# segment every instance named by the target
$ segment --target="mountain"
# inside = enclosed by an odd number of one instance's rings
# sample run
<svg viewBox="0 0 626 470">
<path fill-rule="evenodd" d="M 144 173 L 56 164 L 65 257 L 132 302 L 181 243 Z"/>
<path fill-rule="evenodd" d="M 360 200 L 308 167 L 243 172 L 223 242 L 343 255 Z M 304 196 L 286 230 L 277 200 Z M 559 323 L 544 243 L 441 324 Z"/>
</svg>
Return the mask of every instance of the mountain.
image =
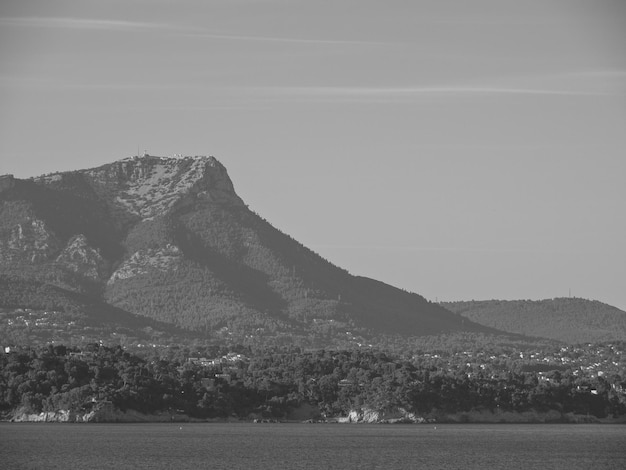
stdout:
<svg viewBox="0 0 626 470">
<path fill-rule="evenodd" d="M 114 310 L 120 322 L 139 317 L 210 336 L 228 336 L 250 339 L 281 335 L 285 338 L 305 335 L 323 343 L 339 337 L 355 339 L 372 334 L 428 335 L 461 332 L 491 333 L 490 329 L 467 320 L 419 296 L 368 278 L 354 276 L 325 260 L 258 216 L 236 194 L 225 167 L 213 157 L 162 158 L 147 155 L 123 159 L 97 168 L 51 174 L 24 180 L 7 175 L 0 177 L 0 283 L 7 287 L 0 294 L 0 308 L 44 308 L 67 309 L 68 297 L 74 311 L 90 310 L 90 318 L 106 323 Z"/>
<path fill-rule="evenodd" d="M 577 298 L 557 298 L 537 301 L 524 300 L 508 301 L 495 300 L 481 301 L 449 302 L 440 303 L 444 307 L 473 321 L 503 331 L 529 336 L 549 338 L 573 344 L 588 342 L 626 341 L 626 312 L 601 302 Z"/>
</svg>

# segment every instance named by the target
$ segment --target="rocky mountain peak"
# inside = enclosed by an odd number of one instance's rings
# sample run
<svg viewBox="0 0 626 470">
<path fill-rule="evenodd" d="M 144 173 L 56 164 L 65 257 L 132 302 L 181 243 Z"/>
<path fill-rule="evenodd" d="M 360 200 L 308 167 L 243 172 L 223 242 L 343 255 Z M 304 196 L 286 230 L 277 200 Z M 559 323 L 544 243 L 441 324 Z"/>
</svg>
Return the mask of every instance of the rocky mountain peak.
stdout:
<svg viewBox="0 0 626 470">
<path fill-rule="evenodd" d="M 191 194 L 198 198 L 221 203 L 236 205 L 245 205 L 235 192 L 231 181 L 224 166 L 213 156 L 158 157 L 147 155 L 134 156 L 95 168 L 79 171 L 101 196 L 112 198 L 112 203 L 145 220 L 149 220 L 167 211 L 182 197 Z M 52 184 L 63 179 L 65 173 L 59 173 L 36 178 L 39 184 Z"/>
</svg>

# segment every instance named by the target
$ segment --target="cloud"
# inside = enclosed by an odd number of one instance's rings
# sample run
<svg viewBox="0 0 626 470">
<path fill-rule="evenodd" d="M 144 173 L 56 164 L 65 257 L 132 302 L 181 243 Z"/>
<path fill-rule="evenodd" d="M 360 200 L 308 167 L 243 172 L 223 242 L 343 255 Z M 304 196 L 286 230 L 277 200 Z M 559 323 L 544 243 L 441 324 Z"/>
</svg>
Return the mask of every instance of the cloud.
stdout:
<svg viewBox="0 0 626 470">
<path fill-rule="evenodd" d="M 274 42 L 279 43 L 302 44 L 338 45 L 389 45 L 394 44 L 387 42 L 352 40 L 331 39 L 299 38 L 280 36 L 267 36 L 249 35 L 225 34 L 199 31 L 199 32 L 186 34 L 191 37 L 211 39 L 256 42 Z"/>
<path fill-rule="evenodd" d="M 50 28 L 72 29 L 95 30 L 134 31 L 140 30 L 169 28 L 170 26 L 166 24 L 117 20 L 90 19 L 86 18 L 56 17 L 5 17 L 0 19 L 0 26 L 17 26 L 21 27 Z"/>
<path fill-rule="evenodd" d="M 98 91 L 121 91 L 125 90 L 134 91 L 159 91 L 177 89 L 188 86 L 179 84 L 166 84 L 139 82 L 128 82 L 124 83 L 106 82 L 99 82 L 95 81 L 83 82 L 76 78 L 40 76 L 31 76 L 0 74 L 0 85 L 9 86 L 15 88 L 50 90 L 75 90 Z"/>
<path fill-rule="evenodd" d="M 566 75 L 573 76 L 589 77 L 612 78 L 626 78 L 626 70 L 616 69 L 593 69 L 591 70 L 582 71 L 578 72 L 574 72 Z"/>
<path fill-rule="evenodd" d="M 65 17 L 0 17 L 0 26 L 9 26 L 43 28 L 48 28 L 92 30 L 129 31 L 162 30 L 168 30 L 173 33 L 192 38 L 255 42 L 265 42 L 301 44 L 336 45 L 388 45 L 393 44 L 386 42 L 355 40 L 300 38 L 279 36 L 268 36 L 233 34 L 215 32 L 200 28 L 192 27 L 178 27 L 169 24 L 120 20 L 97 19 Z"/>
<path fill-rule="evenodd" d="M 324 98 L 367 99 L 388 98 L 386 99 L 432 96 L 457 96 L 496 95 L 544 95 L 567 96 L 598 96 L 607 95 L 607 93 L 575 90 L 531 88 L 493 87 L 461 86 L 417 87 L 337 87 L 313 86 L 311 87 L 292 87 L 256 88 L 257 91 L 263 91 L 270 94 L 307 98 Z"/>
</svg>

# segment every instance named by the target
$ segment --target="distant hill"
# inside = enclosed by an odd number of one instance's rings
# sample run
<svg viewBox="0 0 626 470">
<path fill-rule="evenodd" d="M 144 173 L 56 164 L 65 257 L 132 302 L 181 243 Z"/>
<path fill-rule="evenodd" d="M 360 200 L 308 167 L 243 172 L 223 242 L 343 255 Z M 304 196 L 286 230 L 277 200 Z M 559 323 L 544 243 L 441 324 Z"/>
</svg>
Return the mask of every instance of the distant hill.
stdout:
<svg viewBox="0 0 626 470">
<path fill-rule="evenodd" d="M 498 300 L 451 302 L 444 302 L 440 305 L 475 322 L 504 331 L 529 336 L 549 338 L 573 344 L 587 342 L 626 341 L 626 312 L 601 302 L 575 298 L 556 298 L 547 300 L 533 301 L 527 300 L 505 301 Z"/>
<path fill-rule="evenodd" d="M 359 338 L 364 335 L 430 335 L 461 332 L 489 333 L 493 330 L 465 319 L 419 296 L 371 279 L 354 276 L 328 262 L 257 215 L 237 196 L 224 166 L 213 157 L 166 158 L 147 156 L 129 158 L 96 168 L 59 173 L 23 180 L 6 175 L 0 178 L 0 275 L 6 291 L 0 295 L 0 308 L 45 307 L 46 302 L 72 304 L 72 295 L 81 296 L 76 311 L 83 311 L 85 305 L 99 305 L 90 309 L 91 318 L 111 316 L 111 311 L 127 313 L 126 322 L 135 315 L 211 337 L 227 335 L 252 341 L 279 335 L 286 341 L 296 336 L 313 337 L 316 344 L 332 343 L 338 338 Z"/>
</svg>

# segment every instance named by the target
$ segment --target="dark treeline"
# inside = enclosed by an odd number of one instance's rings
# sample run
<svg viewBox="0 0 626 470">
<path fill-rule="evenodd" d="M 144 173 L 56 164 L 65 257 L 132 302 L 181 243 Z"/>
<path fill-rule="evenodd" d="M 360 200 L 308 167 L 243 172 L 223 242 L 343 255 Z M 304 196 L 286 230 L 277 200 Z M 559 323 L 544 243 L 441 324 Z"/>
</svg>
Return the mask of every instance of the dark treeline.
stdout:
<svg viewBox="0 0 626 470">
<path fill-rule="evenodd" d="M 365 407 L 377 410 L 403 409 L 423 417 L 434 412 L 453 413 L 473 410 L 540 411 L 556 410 L 563 413 L 587 414 L 602 418 L 626 414 L 625 377 L 580 377 L 568 371 L 554 370 L 539 374 L 535 371 L 503 371 L 488 367 L 468 370 L 443 368 L 427 357 L 405 358 L 370 349 L 345 351 L 323 350 L 306 352 L 296 348 L 253 351 L 244 347 L 221 350 L 217 347 L 203 352 L 214 360 L 190 359 L 188 350 L 176 348 L 139 355 L 133 354 L 120 347 L 108 347 L 92 344 L 80 350 L 59 345 L 36 348 L 22 348 L 0 355 L 0 411 L 6 418 L 16 412 L 33 413 L 62 410 L 85 412 L 107 401 L 120 410 L 134 410 L 145 413 L 164 412 L 184 413 L 194 418 L 259 417 L 278 419 L 284 418 L 301 405 L 308 404 L 319 409 L 322 417 L 345 415 L 348 411 Z"/>
</svg>

